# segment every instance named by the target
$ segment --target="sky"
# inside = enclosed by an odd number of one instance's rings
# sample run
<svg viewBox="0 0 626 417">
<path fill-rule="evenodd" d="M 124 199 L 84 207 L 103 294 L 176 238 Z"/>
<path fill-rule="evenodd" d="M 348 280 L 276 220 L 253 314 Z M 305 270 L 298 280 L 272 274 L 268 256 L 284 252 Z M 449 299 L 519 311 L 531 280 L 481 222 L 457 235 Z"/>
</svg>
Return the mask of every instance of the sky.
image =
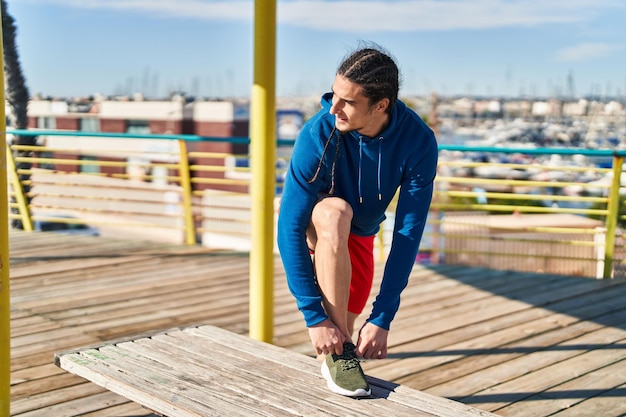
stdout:
<svg viewBox="0 0 626 417">
<path fill-rule="evenodd" d="M 374 42 L 388 51 L 397 61 L 402 74 L 401 95 L 479 96 L 546 97 L 561 95 L 576 97 L 592 95 L 626 98 L 626 0 L 276 0 L 276 95 L 280 97 L 320 95 L 331 87 L 337 67 L 346 55 L 360 45 Z M 250 97 L 252 89 L 254 68 L 254 0 L 6 0 L 9 14 L 16 20 L 18 53 L 30 95 L 65 97 L 140 93 L 149 98 L 166 97 L 175 92 L 204 97 Z"/>
</svg>

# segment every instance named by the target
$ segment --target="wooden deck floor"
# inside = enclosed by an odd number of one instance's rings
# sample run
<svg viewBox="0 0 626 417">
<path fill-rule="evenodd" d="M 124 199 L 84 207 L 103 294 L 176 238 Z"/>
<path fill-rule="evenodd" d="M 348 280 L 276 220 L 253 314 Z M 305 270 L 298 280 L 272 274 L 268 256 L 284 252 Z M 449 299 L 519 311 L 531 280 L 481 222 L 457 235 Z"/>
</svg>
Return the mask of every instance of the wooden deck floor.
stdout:
<svg viewBox="0 0 626 417">
<path fill-rule="evenodd" d="M 445 266 L 426 267 L 416 266 L 390 334 L 390 355 L 386 360 L 364 362 L 364 370 L 369 374 L 505 416 L 623 416 L 626 412 L 626 280 L 598 281 L 592 279 Z M 151 411 L 54 366 L 53 353 L 171 327 L 202 323 L 214 325 L 242 334 L 248 334 L 248 257 L 244 254 L 212 252 L 203 248 L 174 247 L 150 242 L 11 232 L 11 416 L 149 416 Z M 306 329 L 285 284 L 283 269 L 277 257 L 275 272 L 275 344 L 306 354 L 312 354 Z M 377 267 L 377 283 L 383 266 Z"/>
</svg>

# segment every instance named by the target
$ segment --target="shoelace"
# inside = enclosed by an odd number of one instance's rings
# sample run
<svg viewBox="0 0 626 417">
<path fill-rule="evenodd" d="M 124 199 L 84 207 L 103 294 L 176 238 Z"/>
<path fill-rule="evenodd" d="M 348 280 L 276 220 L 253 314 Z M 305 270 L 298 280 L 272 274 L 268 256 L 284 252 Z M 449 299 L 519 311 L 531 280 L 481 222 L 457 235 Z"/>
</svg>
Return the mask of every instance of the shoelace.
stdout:
<svg viewBox="0 0 626 417">
<path fill-rule="evenodd" d="M 345 362 L 342 362 L 342 369 L 347 370 L 355 368 L 360 366 L 359 358 L 358 359 L 354 350 L 354 346 L 348 345 L 344 345 L 344 350 L 342 354 L 337 356 Z"/>
</svg>

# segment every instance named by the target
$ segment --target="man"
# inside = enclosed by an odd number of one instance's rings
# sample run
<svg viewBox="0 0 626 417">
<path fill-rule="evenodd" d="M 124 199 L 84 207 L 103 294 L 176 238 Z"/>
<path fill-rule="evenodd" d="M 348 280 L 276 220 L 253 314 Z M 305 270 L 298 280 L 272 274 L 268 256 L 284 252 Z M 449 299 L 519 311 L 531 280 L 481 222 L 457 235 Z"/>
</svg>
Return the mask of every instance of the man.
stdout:
<svg viewBox="0 0 626 417">
<path fill-rule="evenodd" d="M 417 254 L 431 200 L 438 155 L 437 143 L 433 133 L 418 115 L 398 100 L 399 72 L 395 61 L 377 46 L 360 48 L 347 57 L 339 67 L 330 92 L 322 96 L 322 110 L 305 123 L 295 143 L 287 174 L 278 221 L 278 242 L 290 290 L 303 314 L 313 346 L 318 355 L 325 355 L 322 365 L 322 374 L 333 392 L 352 397 L 368 396 L 371 392 L 357 357 L 372 359 L 387 357 L 388 330 L 399 307 L 401 291 L 405 288 Z M 359 331 L 355 343 L 353 337 L 355 321 L 364 308 L 371 290 L 374 271 L 373 244 L 386 210 L 399 188 L 391 250 L 386 263 L 382 282 L 370 316 Z"/>
</svg>

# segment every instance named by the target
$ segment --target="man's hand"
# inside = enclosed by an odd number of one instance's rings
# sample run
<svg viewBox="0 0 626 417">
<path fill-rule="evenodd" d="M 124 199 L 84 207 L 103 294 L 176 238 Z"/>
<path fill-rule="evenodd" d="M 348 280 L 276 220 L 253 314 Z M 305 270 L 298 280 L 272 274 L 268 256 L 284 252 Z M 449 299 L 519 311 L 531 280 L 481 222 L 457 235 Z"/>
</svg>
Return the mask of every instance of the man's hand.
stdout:
<svg viewBox="0 0 626 417">
<path fill-rule="evenodd" d="M 384 359 L 387 355 L 387 343 L 388 331 L 371 323 L 367 322 L 362 327 L 359 332 L 356 348 L 357 355 L 362 357 L 365 359 Z"/>
<path fill-rule="evenodd" d="M 334 353 L 338 355 L 343 353 L 343 344 L 347 338 L 330 319 L 326 319 L 319 324 L 309 327 L 309 334 L 312 344 L 318 355 L 322 354 L 326 355 Z"/>
</svg>

